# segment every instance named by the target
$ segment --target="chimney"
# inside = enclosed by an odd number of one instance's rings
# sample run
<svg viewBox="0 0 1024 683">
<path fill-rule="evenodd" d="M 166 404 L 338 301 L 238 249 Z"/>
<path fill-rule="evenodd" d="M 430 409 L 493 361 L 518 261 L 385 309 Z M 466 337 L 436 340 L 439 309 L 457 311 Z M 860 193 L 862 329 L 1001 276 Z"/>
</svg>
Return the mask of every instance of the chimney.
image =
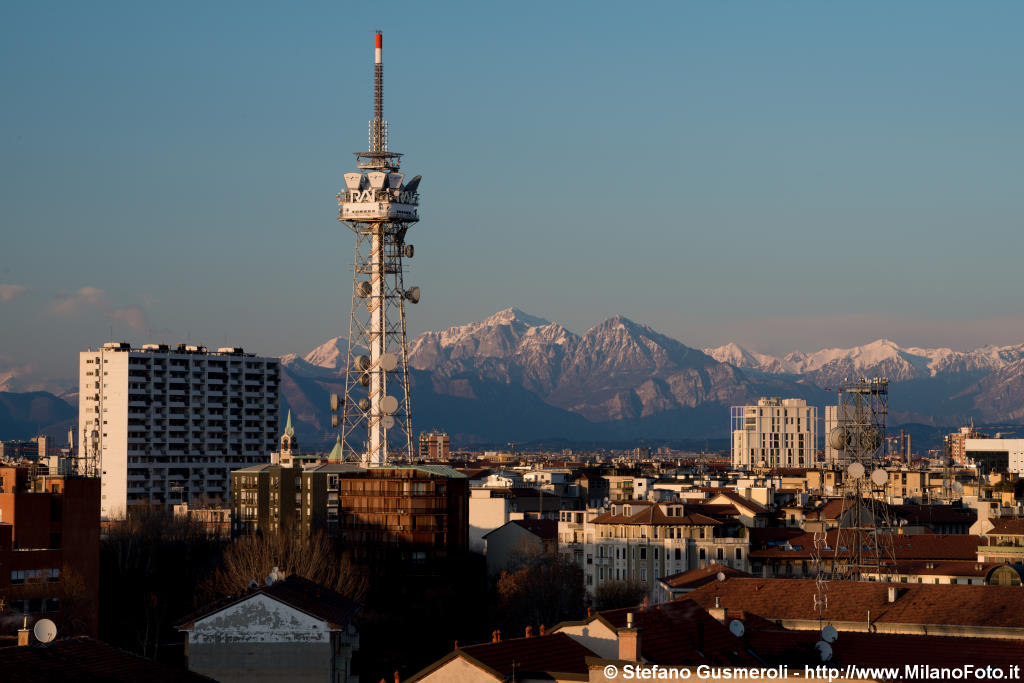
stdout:
<svg viewBox="0 0 1024 683">
<path fill-rule="evenodd" d="M 720 623 L 724 624 L 726 620 L 726 610 L 722 608 L 721 601 L 719 596 L 715 596 L 714 601 L 714 607 L 708 610 L 709 615 Z"/>
<path fill-rule="evenodd" d="M 525 638 L 529 638 L 533 637 L 533 629 L 532 625 L 527 625 L 525 628 Z"/>
<path fill-rule="evenodd" d="M 625 661 L 639 662 L 640 658 L 641 645 L 640 640 L 640 629 L 634 628 L 633 623 L 633 613 L 627 613 L 627 627 L 617 630 L 618 648 L 618 659 Z"/>
<path fill-rule="evenodd" d="M 30 645 L 29 629 L 27 627 L 27 616 L 23 618 L 23 627 L 18 630 L 17 643 L 19 647 Z"/>
<path fill-rule="evenodd" d="M 890 586 L 888 589 L 888 603 L 894 603 L 898 596 L 898 589 L 894 586 Z"/>
</svg>

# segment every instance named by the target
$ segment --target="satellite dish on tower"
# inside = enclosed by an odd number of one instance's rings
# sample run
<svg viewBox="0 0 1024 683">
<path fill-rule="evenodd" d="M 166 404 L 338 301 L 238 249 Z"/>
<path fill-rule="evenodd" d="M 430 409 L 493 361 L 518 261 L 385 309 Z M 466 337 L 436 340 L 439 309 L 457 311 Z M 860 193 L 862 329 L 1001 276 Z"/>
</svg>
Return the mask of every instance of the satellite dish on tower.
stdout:
<svg viewBox="0 0 1024 683">
<path fill-rule="evenodd" d="M 830 625 L 826 625 L 822 630 L 822 640 L 827 643 L 831 643 L 836 641 L 838 637 L 838 631 L 834 626 Z"/>
<path fill-rule="evenodd" d="M 383 397 L 380 402 L 381 411 L 389 415 L 398 410 L 398 399 L 391 395 Z"/>
<path fill-rule="evenodd" d="M 57 633 L 57 629 L 55 624 L 52 620 L 43 618 L 36 622 L 33 629 L 34 636 L 40 643 L 48 643 L 54 640 Z"/>
<path fill-rule="evenodd" d="M 398 366 L 398 359 L 396 355 L 392 353 L 386 353 L 382 356 L 381 356 L 378 362 L 380 368 L 387 372 L 393 371 Z"/>
<path fill-rule="evenodd" d="M 818 642 L 814 645 L 819 654 L 821 661 L 826 662 L 832 658 L 833 652 L 831 645 L 823 640 Z"/>
<path fill-rule="evenodd" d="M 847 469 L 847 474 L 853 479 L 859 479 L 863 478 L 865 473 L 865 469 L 863 465 L 858 462 L 854 462 L 849 465 Z"/>
<path fill-rule="evenodd" d="M 737 637 L 742 637 L 744 633 L 745 629 L 744 624 L 740 621 L 735 619 L 729 624 L 729 629 L 732 634 Z"/>
<path fill-rule="evenodd" d="M 885 486 L 888 480 L 888 475 L 886 470 L 880 468 L 875 470 L 871 474 L 871 480 L 875 485 L 880 487 Z"/>
<path fill-rule="evenodd" d="M 395 423 L 395 418 L 390 415 L 385 415 L 382 419 L 382 423 L 385 429 L 390 429 L 394 427 Z"/>
</svg>

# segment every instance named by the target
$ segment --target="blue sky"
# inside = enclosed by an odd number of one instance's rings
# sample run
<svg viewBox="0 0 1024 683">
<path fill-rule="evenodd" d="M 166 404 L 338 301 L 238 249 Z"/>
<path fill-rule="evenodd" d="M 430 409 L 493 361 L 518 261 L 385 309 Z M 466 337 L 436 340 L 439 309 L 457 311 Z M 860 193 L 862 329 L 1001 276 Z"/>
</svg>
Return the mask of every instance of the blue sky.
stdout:
<svg viewBox="0 0 1024 683">
<path fill-rule="evenodd" d="M 385 114 L 407 174 L 423 174 L 421 220 L 408 238 L 417 248 L 406 282 L 423 287 L 423 301 L 409 315 L 412 333 L 475 320 L 512 305 L 581 331 L 618 312 L 697 347 L 735 341 L 768 353 L 862 343 L 884 336 L 905 345 L 966 347 L 1024 342 L 1024 298 L 1020 297 L 1023 133 L 1021 3 L 863 2 L 478 3 L 8 2 L 0 4 L 0 318 L 4 331 L 0 363 L 48 363 L 73 369 L 80 349 L 115 338 L 240 344 L 260 353 L 302 352 L 347 329 L 353 238 L 336 216 L 335 195 L 367 139 L 374 29 L 384 30 Z"/>
</svg>

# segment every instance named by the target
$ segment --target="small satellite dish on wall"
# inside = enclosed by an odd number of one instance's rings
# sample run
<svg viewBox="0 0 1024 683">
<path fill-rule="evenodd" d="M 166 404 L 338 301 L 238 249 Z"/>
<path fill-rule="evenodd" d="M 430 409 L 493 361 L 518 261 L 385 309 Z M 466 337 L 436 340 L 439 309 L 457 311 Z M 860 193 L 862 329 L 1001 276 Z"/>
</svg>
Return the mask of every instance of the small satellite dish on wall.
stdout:
<svg viewBox="0 0 1024 683">
<path fill-rule="evenodd" d="M 716 577 L 719 582 L 725 581 L 726 577 L 726 576 L 724 572 L 719 571 Z"/>
<path fill-rule="evenodd" d="M 55 624 L 52 620 L 43 618 L 36 622 L 33 629 L 34 636 L 40 643 L 48 643 L 54 640 L 57 633 L 57 629 Z"/>
<path fill-rule="evenodd" d="M 833 653 L 831 645 L 823 640 L 818 642 L 814 645 L 819 654 L 821 661 L 826 662 L 832 659 Z"/>
<path fill-rule="evenodd" d="M 822 640 L 827 643 L 832 643 L 836 641 L 838 637 L 838 631 L 834 626 L 830 625 L 826 625 L 822 630 L 821 634 L 822 636 Z"/>
<path fill-rule="evenodd" d="M 744 625 L 741 621 L 737 620 L 733 620 L 729 625 L 729 629 L 732 634 L 737 637 L 742 637 L 745 631 Z"/>
</svg>

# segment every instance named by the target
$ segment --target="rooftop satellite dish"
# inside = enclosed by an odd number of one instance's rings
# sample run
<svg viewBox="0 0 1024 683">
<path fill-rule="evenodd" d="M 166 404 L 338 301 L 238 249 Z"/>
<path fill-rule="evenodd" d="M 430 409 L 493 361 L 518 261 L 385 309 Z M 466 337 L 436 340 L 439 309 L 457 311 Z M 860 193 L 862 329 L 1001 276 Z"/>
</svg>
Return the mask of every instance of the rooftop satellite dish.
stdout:
<svg viewBox="0 0 1024 683">
<path fill-rule="evenodd" d="M 383 397 L 380 402 L 381 410 L 386 414 L 391 414 L 397 411 L 398 407 L 398 402 L 397 398 L 391 395 Z"/>
<path fill-rule="evenodd" d="M 826 662 L 832 659 L 833 653 L 831 645 L 823 640 L 818 642 L 814 645 L 820 655 L 821 661 Z"/>
<path fill-rule="evenodd" d="M 735 619 L 729 623 L 729 629 L 732 634 L 737 637 L 742 637 L 744 633 L 745 629 L 744 624 L 740 621 Z"/>
<path fill-rule="evenodd" d="M 958 493 L 962 493 L 964 489 L 964 487 L 962 483 L 958 481 L 954 481 L 952 487 L 954 491 Z"/>
<path fill-rule="evenodd" d="M 392 353 L 386 353 L 382 356 L 381 356 L 378 362 L 380 368 L 387 372 L 391 372 L 397 367 L 398 359 L 396 355 Z"/>
<path fill-rule="evenodd" d="M 824 491 L 826 495 L 832 495 L 834 492 L 834 487 L 831 485 L 827 485 L 824 487 Z"/>
<path fill-rule="evenodd" d="M 887 483 L 888 479 L 888 475 L 886 470 L 880 468 L 875 470 L 871 474 L 871 481 L 877 486 L 882 487 Z"/>
<path fill-rule="evenodd" d="M 48 643 L 54 640 L 57 633 L 57 629 L 55 624 L 52 620 L 43 618 L 36 622 L 33 629 L 34 636 L 40 643 Z"/>
<path fill-rule="evenodd" d="M 719 571 L 717 574 L 717 580 L 720 582 L 725 580 L 726 576 L 724 572 Z"/>
<path fill-rule="evenodd" d="M 858 462 L 854 462 L 848 466 L 847 470 L 847 474 L 853 479 L 859 479 L 863 478 L 865 473 L 865 469 L 863 465 Z"/>
<path fill-rule="evenodd" d="M 827 643 L 831 643 L 836 641 L 838 637 L 838 632 L 833 625 L 826 625 L 822 630 L 822 640 Z"/>
<path fill-rule="evenodd" d="M 258 588 L 259 584 L 256 580 L 252 580 L 248 585 L 249 588 L 252 589 Z"/>
</svg>

